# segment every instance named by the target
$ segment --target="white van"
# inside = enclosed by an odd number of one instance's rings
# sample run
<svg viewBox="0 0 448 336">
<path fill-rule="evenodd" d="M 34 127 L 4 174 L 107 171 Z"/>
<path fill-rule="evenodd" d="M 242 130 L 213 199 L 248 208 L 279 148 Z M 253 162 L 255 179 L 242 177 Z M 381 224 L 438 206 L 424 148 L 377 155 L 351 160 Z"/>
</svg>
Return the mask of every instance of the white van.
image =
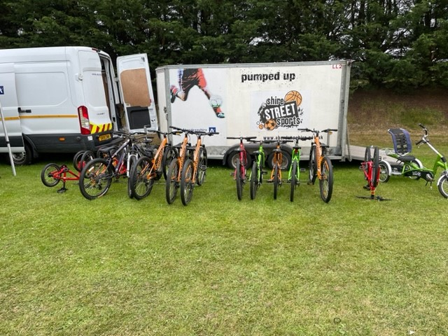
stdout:
<svg viewBox="0 0 448 336">
<path fill-rule="evenodd" d="M 96 49 L 87 47 L 51 47 L 49 48 L 32 48 L 0 50 L 0 102 L 3 109 L 5 123 L 16 164 L 29 164 L 41 153 L 74 153 L 83 149 L 94 149 L 113 140 L 113 131 L 138 131 L 158 129 L 158 125 L 150 74 L 146 54 L 117 57 L 117 71 L 119 78 L 115 77 L 114 65 L 109 55 Z M 0 153 L 8 152 L 2 126 L 0 128 Z"/>
</svg>

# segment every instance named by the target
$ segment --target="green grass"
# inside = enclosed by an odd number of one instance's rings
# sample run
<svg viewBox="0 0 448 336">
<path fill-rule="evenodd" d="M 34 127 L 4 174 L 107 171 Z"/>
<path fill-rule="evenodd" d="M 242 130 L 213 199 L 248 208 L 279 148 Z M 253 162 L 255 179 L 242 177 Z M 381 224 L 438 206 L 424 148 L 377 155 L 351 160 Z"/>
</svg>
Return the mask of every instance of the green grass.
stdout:
<svg viewBox="0 0 448 336">
<path fill-rule="evenodd" d="M 128 199 L 124 181 L 114 183 L 106 197 L 92 201 L 85 200 L 73 182 L 67 183 L 68 192 L 59 194 L 56 188 L 47 188 L 40 182 L 40 171 L 47 160 L 31 166 L 17 167 L 17 177 L 12 176 L 10 166 L 0 163 L 0 270 L 0 335 L 408 335 L 448 335 L 448 304 L 445 298 L 448 287 L 448 232 L 446 228 L 446 210 L 448 203 L 439 193 L 436 186 L 431 189 L 422 182 L 393 176 L 388 183 L 379 186 L 376 194 L 393 200 L 381 202 L 356 198 L 369 193 L 362 188 L 364 180 L 357 163 L 334 162 L 335 181 L 333 198 L 328 205 L 320 200 L 318 186 L 299 185 L 295 203 L 289 202 L 289 184 L 282 186 L 277 200 L 273 201 L 273 185 L 263 184 L 254 202 L 249 199 L 249 190 L 246 185 L 242 201 L 237 200 L 235 185 L 228 170 L 216 162 L 208 169 L 206 184 L 195 189 L 192 202 L 185 208 L 178 197 L 173 205 L 166 204 L 163 184 L 157 184 L 149 197 L 141 201 Z M 426 146 L 413 151 L 426 165 L 434 158 Z M 448 144 L 437 145 L 440 150 L 448 153 Z M 70 158 L 60 158 L 59 163 L 70 163 Z"/>
</svg>

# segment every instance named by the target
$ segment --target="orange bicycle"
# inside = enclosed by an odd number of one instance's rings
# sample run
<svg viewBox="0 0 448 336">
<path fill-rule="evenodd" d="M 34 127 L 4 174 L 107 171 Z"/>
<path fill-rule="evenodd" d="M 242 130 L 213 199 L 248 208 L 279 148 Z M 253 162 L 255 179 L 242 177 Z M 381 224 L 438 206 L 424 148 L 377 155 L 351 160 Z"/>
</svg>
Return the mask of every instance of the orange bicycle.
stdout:
<svg viewBox="0 0 448 336">
<path fill-rule="evenodd" d="M 323 201 L 327 203 L 331 200 L 333 188 L 333 169 L 331 161 L 327 155 L 327 148 L 328 146 L 320 142 L 321 137 L 319 133 L 325 133 L 330 134 L 338 129 L 327 129 L 320 131 L 314 129 L 310 129 L 298 129 L 303 131 L 312 132 L 314 141 L 311 146 L 309 158 L 309 177 L 308 184 L 313 186 L 317 177 L 319 180 L 320 195 Z"/>
<path fill-rule="evenodd" d="M 181 182 L 180 186 L 181 198 L 183 205 L 188 205 L 192 199 L 194 186 L 196 185 L 200 186 L 204 183 L 205 179 L 206 172 L 207 166 L 207 152 L 205 147 L 202 143 L 202 136 L 211 136 L 220 133 L 214 132 L 194 132 L 197 136 L 197 141 L 192 154 L 192 158 L 187 158 L 183 166 L 181 174 Z"/>
<path fill-rule="evenodd" d="M 180 186 L 182 168 L 186 159 L 189 150 L 191 145 L 189 142 L 189 135 L 195 132 L 194 131 L 170 126 L 171 129 L 176 130 L 172 133 L 178 135 L 185 133 L 182 142 L 178 145 L 174 147 L 177 149 L 177 157 L 172 160 L 169 166 L 167 174 L 165 187 L 166 191 L 166 200 L 168 204 L 172 204 L 177 196 L 177 192 Z"/>
<path fill-rule="evenodd" d="M 165 132 L 155 131 L 162 140 L 156 152 L 153 157 L 144 156 L 140 157 L 136 163 L 132 166 L 129 178 L 130 189 L 133 196 L 138 200 L 140 200 L 146 197 L 151 193 L 154 184 L 163 174 L 165 181 L 167 178 L 167 168 L 171 162 L 177 155 L 175 148 L 173 148 L 169 142 L 168 137 L 173 132 Z"/>
</svg>

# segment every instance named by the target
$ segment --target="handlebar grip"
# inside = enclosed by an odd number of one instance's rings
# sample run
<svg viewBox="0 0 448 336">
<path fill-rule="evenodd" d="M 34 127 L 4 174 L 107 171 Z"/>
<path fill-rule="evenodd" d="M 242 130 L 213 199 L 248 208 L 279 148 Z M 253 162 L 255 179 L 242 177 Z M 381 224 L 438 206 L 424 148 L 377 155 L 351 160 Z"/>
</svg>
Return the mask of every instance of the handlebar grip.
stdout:
<svg viewBox="0 0 448 336">
<path fill-rule="evenodd" d="M 423 140 L 421 140 L 417 142 L 416 143 L 417 146 L 421 144 L 422 142 L 423 144 Z"/>
<path fill-rule="evenodd" d="M 422 128 L 427 128 L 421 123 L 417 124 Z"/>
</svg>

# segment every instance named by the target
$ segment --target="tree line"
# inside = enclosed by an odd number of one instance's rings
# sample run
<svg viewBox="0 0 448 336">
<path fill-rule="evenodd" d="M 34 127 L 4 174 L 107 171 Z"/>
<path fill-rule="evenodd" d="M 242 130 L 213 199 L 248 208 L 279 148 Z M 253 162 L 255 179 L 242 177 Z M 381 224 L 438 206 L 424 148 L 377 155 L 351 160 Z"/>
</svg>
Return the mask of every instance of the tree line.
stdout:
<svg viewBox="0 0 448 336">
<path fill-rule="evenodd" d="M 92 0 L 0 0 L 0 48 L 82 45 L 95 47 L 105 51 L 113 57 L 137 53 L 147 53 L 151 69 L 168 64 L 205 64 L 316 61 L 342 59 L 354 60 L 352 71 L 352 84 L 358 87 L 384 87 L 396 90 L 426 87 L 448 87 L 448 0 Z"/>
</svg>

